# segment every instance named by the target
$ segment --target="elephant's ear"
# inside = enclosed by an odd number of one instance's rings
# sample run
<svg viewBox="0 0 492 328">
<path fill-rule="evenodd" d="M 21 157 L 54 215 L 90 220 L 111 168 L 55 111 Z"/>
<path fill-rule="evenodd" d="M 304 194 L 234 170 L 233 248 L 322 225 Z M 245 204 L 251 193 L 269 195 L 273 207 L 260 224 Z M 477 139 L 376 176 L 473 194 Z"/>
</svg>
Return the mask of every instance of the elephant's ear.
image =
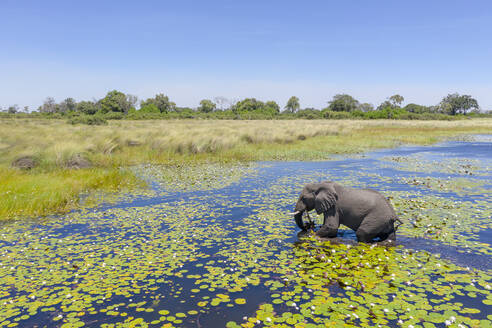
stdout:
<svg viewBox="0 0 492 328">
<path fill-rule="evenodd" d="M 315 208 L 318 215 L 327 211 L 334 206 L 338 198 L 338 196 L 334 187 L 332 183 L 322 183 L 316 194 L 315 201 Z"/>
</svg>

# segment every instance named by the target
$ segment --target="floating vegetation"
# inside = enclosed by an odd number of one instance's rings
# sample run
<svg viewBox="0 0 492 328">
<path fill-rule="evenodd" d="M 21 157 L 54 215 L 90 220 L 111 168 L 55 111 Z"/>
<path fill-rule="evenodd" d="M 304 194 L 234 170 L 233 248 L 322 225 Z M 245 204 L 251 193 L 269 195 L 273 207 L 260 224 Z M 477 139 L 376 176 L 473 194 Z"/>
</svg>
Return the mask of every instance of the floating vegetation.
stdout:
<svg viewBox="0 0 492 328">
<path fill-rule="evenodd" d="M 464 178 L 455 178 L 417 177 L 411 178 L 401 178 L 402 182 L 413 185 L 431 189 L 440 192 L 450 192 L 462 195 L 475 195 L 492 194 L 492 186 L 489 181 Z M 487 186 L 491 186 L 491 188 L 484 188 Z"/>
<path fill-rule="evenodd" d="M 398 211 L 399 216 L 410 224 L 402 225 L 400 232 L 408 236 L 437 240 L 444 243 L 455 246 L 460 246 L 457 251 L 470 253 L 472 251 L 479 252 L 492 255 L 492 247 L 490 243 L 480 242 L 478 238 L 479 231 L 492 229 L 492 222 L 490 219 L 492 215 L 492 209 L 489 201 L 484 200 L 470 201 L 457 201 L 453 199 L 435 196 L 425 195 L 411 195 L 402 192 L 399 196 L 397 193 L 392 201 Z"/>
<path fill-rule="evenodd" d="M 0 327 L 27 327 L 31 326 L 64 327 L 98 326 L 103 327 L 250 327 L 265 326 L 288 327 L 377 327 L 490 327 L 492 323 L 492 276 L 488 268 L 461 263 L 471 255 L 490 260 L 492 239 L 482 234 L 492 230 L 490 198 L 475 191 L 488 186 L 479 183 L 468 188 L 456 189 L 463 178 L 449 179 L 447 191 L 435 185 L 428 186 L 409 184 L 401 177 L 380 169 L 372 157 L 337 162 L 283 163 L 233 169 L 213 166 L 202 172 L 197 168 L 186 170 L 155 167 L 138 168 L 152 184 L 153 190 L 139 193 L 137 199 L 123 194 L 115 195 L 117 203 L 72 212 L 59 219 L 8 222 L 0 225 Z M 335 241 L 319 240 L 311 234 L 298 237 L 293 218 L 284 214 L 291 209 L 301 188 L 307 182 L 330 179 L 351 186 L 377 188 L 390 198 L 404 224 L 397 232 L 402 243 L 395 246 L 357 244 L 350 230 L 339 231 L 346 237 Z M 433 252 L 406 246 L 405 240 L 414 239 L 435 242 Z M 455 249 L 461 261 L 439 255 L 439 245 Z M 313 216 L 318 224 L 322 224 L 322 216 Z"/>
<path fill-rule="evenodd" d="M 386 162 L 392 162 L 394 165 L 383 164 L 382 167 L 390 167 L 405 171 L 428 173 L 438 173 L 458 175 L 480 176 L 487 175 L 492 168 L 476 159 L 460 158 L 446 158 L 446 160 L 434 160 L 426 158 L 424 154 L 419 153 L 408 156 L 386 156 L 379 159 Z"/>
<path fill-rule="evenodd" d="M 181 165 L 146 165 L 138 166 L 133 169 L 137 175 L 167 191 L 176 191 L 180 192 L 219 189 L 226 187 L 234 183 L 247 176 L 250 176 L 256 172 L 255 164 L 226 164 L 218 163 L 196 164 L 189 163 Z"/>
</svg>

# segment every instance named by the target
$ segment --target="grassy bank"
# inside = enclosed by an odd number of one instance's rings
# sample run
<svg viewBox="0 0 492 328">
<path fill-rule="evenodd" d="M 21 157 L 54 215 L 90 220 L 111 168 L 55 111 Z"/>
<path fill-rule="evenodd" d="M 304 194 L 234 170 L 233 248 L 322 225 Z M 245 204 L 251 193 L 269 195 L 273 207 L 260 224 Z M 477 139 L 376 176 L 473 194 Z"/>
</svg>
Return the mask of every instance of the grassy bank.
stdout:
<svg viewBox="0 0 492 328">
<path fill-rule="evenodd" d="M 29 217 L 67 211 L 74 208 L 77 204 L 81 195 L 96 189 L 100 189 L 111 192 L 116 191 L 136 185 L 138 181 L 134 175 L 129 172 L 124 171 L 101 169 L 67 170 L 61 170 L 49 172 L 43 172 L 27 173 L 5 168 L 0 168 L 0 220 L 18 217 Z"/>
<path fill-rule="evenodd" d="M 492 119 L 482 119 L 451 121 L 404 121 L 376 120 L 368 121 L 342 120 L 242 121 L 199 121 L 112 121 L 105 126 L 71 125 L 59 120 L 2 119 L 0 125 L 0 220 L 21 216 L 42 215 L 73 208 L 81 192 L 97 189 L 111 190 L 133 185 L 138 179 L 119 168 L 141 163 L 169 164 L 184 163 L 252 161 L 263 160 L 317 160 L 329 158 L 333 154 L 357 153 L 379 148 L 387 148 L 405 144 L 431 144 L 445 138 L 463 134 L 492 133 Z M 11 162 L 22 156 L 33 158 L 38 166 L 26 172 L 11 168 Z M 92 164 L 92 168 L 79 170 L 68 169 L 70 162 L 75 157 L 82 157 Z"/>
</svg>

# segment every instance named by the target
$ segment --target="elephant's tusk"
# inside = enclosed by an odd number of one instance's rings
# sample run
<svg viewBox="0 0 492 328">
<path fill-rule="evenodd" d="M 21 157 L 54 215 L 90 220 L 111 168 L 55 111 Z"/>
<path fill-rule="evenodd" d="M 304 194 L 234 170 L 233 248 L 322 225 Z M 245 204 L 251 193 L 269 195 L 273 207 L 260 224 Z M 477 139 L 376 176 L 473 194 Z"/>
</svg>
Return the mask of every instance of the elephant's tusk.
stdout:
<svg viewBox="0 0 492 328">
<path fill-rule="evenodd" d="M 298 211 L 294 212 L 288 214 L 290 215 L 294 215 L 294 216 L 300 213 L 301 213 L 301 211 Z"/>
</svg>

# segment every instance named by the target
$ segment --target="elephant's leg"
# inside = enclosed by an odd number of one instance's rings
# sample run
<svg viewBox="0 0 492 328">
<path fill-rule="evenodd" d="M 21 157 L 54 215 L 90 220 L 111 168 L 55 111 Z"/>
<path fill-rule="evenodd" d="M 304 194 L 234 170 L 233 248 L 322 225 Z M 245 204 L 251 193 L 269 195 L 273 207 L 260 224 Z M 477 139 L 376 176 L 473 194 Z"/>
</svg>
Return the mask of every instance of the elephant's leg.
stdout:
<svg viewBox="0 0 492 328">
<path fill-rule="evenodd" d="M 357 237 L 360 242 L 370 243 L 377 237 L 379 237 L 381 241 L 385 240 L 389 238 L 393 240 L 395 239 L 394 230 L 394 223 L 388 219 L 383 219 L 379 216 L 375 214 L 366 217 L 359 227 L 356 232 Z"/>
<path fill-rule="evenodd" d="M 357 240 L 360 242 L 367 243 L 371 243 L 373 240 L 377 235 L 377 233 L 375 233 L 361 226 L 361 227 L 358 228 L 356 232 Z"/>
<path fill-rule="evenodd" d="M 338 228 L 334 228 L 326 226 L 322 226 L 316 233 L 319 237 L 324 238 L 333 238 L 337 236 Z"/>
<path fill-rule="evenodd" d="M 373 242 L 374 238 L 379 237 L 383 233 L 387 231 L 387 221 L 379 218 L 374 214 L 369 214 L 362 222 L 356 231 L 356 235 L 359 242 L 369 243 Z"/>
<path fill-rule="evenodd" d="M 333 238 L 337 236 L 337 234 L 339 226 L 339 216 L 334 206 L 328 210 L 328 211 L 324 213 L 324 222 L 322 226 L 317 232 L 316 234 L 320 237 L 325 238 Z"/>
<path fill-rule="evenodd" d="M 385 240 L 395 241 L 396 239 L 396 235 L 394 226 L 394 222 L 388 223 L 387 230 L 377 236 L 378 237 L 380 238 L 380 241 L 387 241 Z"/>
</svg>

